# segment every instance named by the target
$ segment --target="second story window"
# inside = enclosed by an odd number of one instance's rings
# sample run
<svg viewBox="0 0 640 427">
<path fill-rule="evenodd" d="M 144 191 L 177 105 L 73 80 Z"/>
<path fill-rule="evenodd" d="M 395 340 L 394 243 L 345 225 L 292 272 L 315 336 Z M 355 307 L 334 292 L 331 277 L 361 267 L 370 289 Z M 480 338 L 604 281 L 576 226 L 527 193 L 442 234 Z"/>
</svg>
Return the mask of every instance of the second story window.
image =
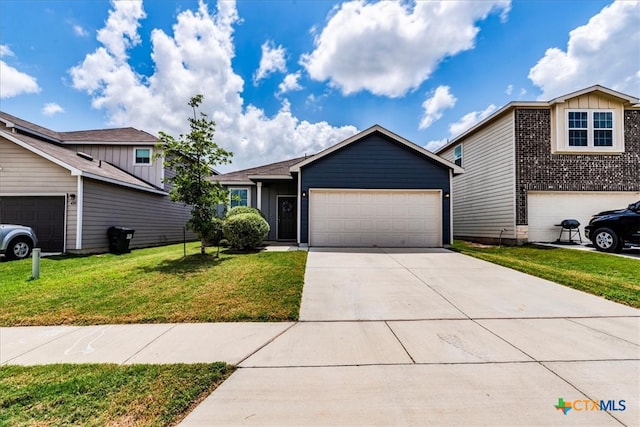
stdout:
<svg viewBox="0 0 640 427">
<path fill-rule="evenodd" d="M 597 149 L 599 147 L 614 147 L 614 133 L 613 112 L 600 110 L 571 110 L 567 112 L 567 140 L 569 148 L 576 147 L 585 147 Z"/>
<path fill-rule="evenodd" d="M 454 163 L 459 166 L 462 166 L 462 145 L 460 144 L 454 148 Z"/>
<path fill-rule="evenodd" d="M 152 149 L 150 148 L 135 148 L 134 161 L 135 165 L 151 165 Z"/>
</svg>

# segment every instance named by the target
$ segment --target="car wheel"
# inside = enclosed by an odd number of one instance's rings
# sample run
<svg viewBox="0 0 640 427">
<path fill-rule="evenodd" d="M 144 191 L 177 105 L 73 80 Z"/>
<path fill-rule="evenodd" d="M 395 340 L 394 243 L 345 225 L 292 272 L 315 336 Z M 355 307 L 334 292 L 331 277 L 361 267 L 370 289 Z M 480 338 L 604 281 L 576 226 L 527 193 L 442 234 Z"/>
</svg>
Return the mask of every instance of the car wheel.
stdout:
<svg viewBox="0 0 640 427">
<path fill-rule="evenodd" d="M 12 259 L 22 259 L 26 258 L 30 255 L 32 248 L 33 244 L 28 239 L 24 238 L 17 238 L 11 241 L 6 252 L 7 258 Z"/>
<path fill-rule="evenodd" d="M 614 252 L 619 251 L 621 247 L 619 239 L 614 231 L 608 228 L 599 228 L 594 233 L 592 242 L 597 250 L 605 252 Z"/>
</svg>

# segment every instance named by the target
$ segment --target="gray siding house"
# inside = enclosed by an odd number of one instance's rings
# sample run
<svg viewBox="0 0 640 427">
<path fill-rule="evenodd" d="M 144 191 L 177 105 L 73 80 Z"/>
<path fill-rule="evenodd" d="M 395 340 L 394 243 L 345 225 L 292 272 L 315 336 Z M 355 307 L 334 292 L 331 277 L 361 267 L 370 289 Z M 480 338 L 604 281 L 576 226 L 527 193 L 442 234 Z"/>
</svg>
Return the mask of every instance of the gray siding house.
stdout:
<svg viewBox="0 0 640 427">
<path fill-rule="evenodd" d="M 453 178 L 453 223 L 456 237 L 471 240 L 493 242 L 500 238 L 518 244 L 529 242 L 555 242 L 560 236 L 559 223 L 565 219 L 578 219 L 581 236 L 592 215 L 601 211 L 626 207 L 630 203 L 640 200 L 640 99 L 597 85 L 545 102 L 512 102 L 459 136 L 437 151 L 439 155 L 464 167 L 465 174 Z"/>
<path fill-rule="evenodd" d="M 463 172 L 462 168 L 381 127 L 376 125 L 317 154 L 221 175 L 213 177 L 231 192 L 230 205 L 240 204 L 255 207 L 262 211 L 271 227 L 268 240 L 291 241 L 303 245 L 337 247 L 343 246 L 366 247 L 438 247 L 450 244 L 452 240 L 451 215 L 451 177 Z"/>
<path fill-rule="evenodd" d="M 163 180 L 166 173 L 160 159 L 153 159 L 153 152 L 157 140 L 153 135 L 131 128 L 110 129 L 70 132 L 55 132 L 0 111 L 0 222 L 21 224 L 34 227 L 39 239 L 39 245 L 43 251 L 81 253 L 108 251 L 107 229 L 113 225 L 136 229 L 129 247 L 136 248 L 182 241 L 184 225 L 190 216 L 190 207 L 171 202 Z"/>
</svg>

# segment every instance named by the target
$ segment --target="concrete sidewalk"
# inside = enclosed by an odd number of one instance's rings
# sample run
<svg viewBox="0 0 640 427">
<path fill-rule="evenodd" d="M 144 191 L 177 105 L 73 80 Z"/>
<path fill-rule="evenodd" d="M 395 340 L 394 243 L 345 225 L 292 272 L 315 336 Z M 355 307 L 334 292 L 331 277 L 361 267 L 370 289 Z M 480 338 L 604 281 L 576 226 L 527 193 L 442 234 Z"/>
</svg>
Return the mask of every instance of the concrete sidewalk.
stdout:
<svg viewBox="0 0 640 427">
<path fill-rule="evenodd" d="M 603 425 L 638 425 L 640 420 L 640 311 L 527 275 L 446 250 L 331 250 L 311 249 L 307 265 L 300 323 L 252 323 L 5 328 L 0 329 L 0 363 L 7 364 L 78 363 L 184 363 L 224 361 L 241 367 L 181 423 L 186 426 L 237 425 Z M 581 411 L 581 400 L 625 401 L 625 411 Z M 566 416 L 555 408 L 559 398 L 577 404 Z"/>
</svg>

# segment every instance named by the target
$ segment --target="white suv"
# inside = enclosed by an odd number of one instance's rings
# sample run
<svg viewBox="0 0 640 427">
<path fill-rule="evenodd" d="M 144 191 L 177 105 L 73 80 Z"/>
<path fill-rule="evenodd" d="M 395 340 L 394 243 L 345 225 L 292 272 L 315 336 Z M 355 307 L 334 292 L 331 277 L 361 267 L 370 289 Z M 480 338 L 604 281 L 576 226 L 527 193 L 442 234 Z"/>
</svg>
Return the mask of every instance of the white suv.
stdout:
<svg viewBox="0 0 640 427">
<path fill-rule="evenodd" d="M 9 259 L 23 259 L 28 257 L 37 243 L 37 236 L 32 228 L 20 225 L 6 224 L 0 224 L 0 254 L 4 254 Z"/>
</svg>

